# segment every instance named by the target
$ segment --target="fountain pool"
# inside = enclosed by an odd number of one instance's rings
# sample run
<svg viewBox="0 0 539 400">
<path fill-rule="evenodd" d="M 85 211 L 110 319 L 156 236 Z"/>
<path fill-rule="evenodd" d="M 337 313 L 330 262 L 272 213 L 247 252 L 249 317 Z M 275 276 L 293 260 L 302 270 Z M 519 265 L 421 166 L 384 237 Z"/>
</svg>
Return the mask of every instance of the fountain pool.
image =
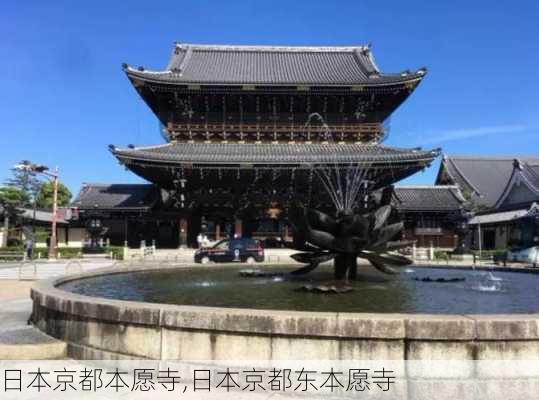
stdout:
<svg viewBox="0 0 539 400">
<path fill-rule="evenodd" d="M 196 360 L 300 360 L 474 360 L 539 359 L 539 316 L 535 293 L 539 276 L 530 273 L 408 267 L 398 277 L 389 277 L 361 267 L 360 280 L 352 284 L 354 291 L 344 294 L 299 293 L 294 290 L 312 280 L 321 283 L 332 277 L 331 268 L 322 266 L 315 273 L 294 279 L 272 273 L 290 269 L 282 266 L 270 268 L 271 276 L 241 277 L 238 273 L 245 265 L 208 266 L 138 265 L 111 268 L 37 283 L 32 290 L 33 308 L 32 323 L 47 334 L 68 342 L 69 357 L 83 359 L 134 358 Z M 465 281 L 445 282 L 436 281 L 462 277 Z"/>
<path fill-rule="evenodd" d="M 333 269 L 325 264 L 319 270 L 303 276 L 290 276 L 286 274 L 298 266 L 264 268 L 259 271 L 268 272 L 268 276 L 240 277 L 239 273 L 246 267 L 225 266 L 210 268 L 198 267 L 181 270 L 163 270 L 99 276 L 65 283 L 60 289 L 88 296 L 122 300 L 181 305 L 278 310 L 367 313 L 411 313 L 466 314 L 524 313 L 539 312 L 539 305 L 536 301 L 538 282 L 529 275 L 516 272 L 465 271 L 456 269 L 424 268 L 410 268 L 409 272 L 394 276 L 383 275 L 371 268 L 362 268 L 357 280 L 348 283 L 354 290 L 349 294 L 333 294 L 305 293 L 296 289 L 314 283 L 332 282 Z"/>
</svg>

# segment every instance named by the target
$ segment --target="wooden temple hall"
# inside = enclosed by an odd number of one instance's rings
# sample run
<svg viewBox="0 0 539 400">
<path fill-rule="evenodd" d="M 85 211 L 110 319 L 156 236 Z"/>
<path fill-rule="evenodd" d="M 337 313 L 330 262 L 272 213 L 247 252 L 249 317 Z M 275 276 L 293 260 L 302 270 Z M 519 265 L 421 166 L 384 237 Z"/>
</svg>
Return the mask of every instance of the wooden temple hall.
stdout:
<svg viewBox="0 0 539 400">
<path fill-rule="evenodd" d="M 150 183 L 145 185 L 85 185 L 73 205 L 79 209 L 80 224 L 86 224 L 115 244 L 137 245 L 140 240 L 153 241 L 161 248 L 196 244 L 196 236 L 203 231 L 212 240 L 232 234 L 289 241 L 293 234 L 287 219 L 289 207 L 296 201 L 321 209 L 330 210 L 334 207 L 316 174 L 322 169 L 344 169 L 358 166 L 367 172 L 359 207 L 369 208 L 372 193 L 424 169 L 439 155 L 439 150 L 393 148 L 381 144 L 388 132 L 390 116 L 408 97 L 425 77 L 426 69 L 385 74 L 377 67 L 370 47 L 294 47 L 230 46 L 175 44 L 167 67 L 163 71 L 125 65 L 123 69 L 134 88 L 159 119 L 166 143 L 145 147 L 130 146 L 123 148 L 111 145 L 110 150 L 120 163 Z"/>
</svg>

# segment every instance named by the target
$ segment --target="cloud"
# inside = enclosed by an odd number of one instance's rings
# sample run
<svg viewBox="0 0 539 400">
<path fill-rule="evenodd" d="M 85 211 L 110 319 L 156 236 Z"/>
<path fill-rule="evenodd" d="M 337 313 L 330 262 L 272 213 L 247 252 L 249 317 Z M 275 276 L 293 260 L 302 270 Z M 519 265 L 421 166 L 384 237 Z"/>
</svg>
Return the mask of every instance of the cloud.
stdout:
<svg viewBox="0 0 539 400">
<path fill-rule="evenodd" d="M 427 137 L 423 139 L 423 143 L 437 143 L 450 141 L 454 141 L 477 137 L 494 135 L 504 133 L 515 133 L 525 131 L 529 129 L 529 126 L 521 124 L 514 124 L 510 125 L 504 125 L 473 128 L 457 129 L 430 133 Z"/>
</svg>

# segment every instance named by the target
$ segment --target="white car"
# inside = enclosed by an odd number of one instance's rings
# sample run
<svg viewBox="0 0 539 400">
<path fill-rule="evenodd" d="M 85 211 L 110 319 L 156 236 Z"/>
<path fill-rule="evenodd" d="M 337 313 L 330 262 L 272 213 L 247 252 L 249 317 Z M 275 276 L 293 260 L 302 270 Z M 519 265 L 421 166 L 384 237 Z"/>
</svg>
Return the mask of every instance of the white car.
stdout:
<svg viewBox="0 0 539 400">
<path fill-rule="evenodd" d="M 521 249 L 508 250 L 507 257 L 508 261 L 521 262 L 530 263 L 534 263 L 539 264 L 539 246 Z"/>
</svg>

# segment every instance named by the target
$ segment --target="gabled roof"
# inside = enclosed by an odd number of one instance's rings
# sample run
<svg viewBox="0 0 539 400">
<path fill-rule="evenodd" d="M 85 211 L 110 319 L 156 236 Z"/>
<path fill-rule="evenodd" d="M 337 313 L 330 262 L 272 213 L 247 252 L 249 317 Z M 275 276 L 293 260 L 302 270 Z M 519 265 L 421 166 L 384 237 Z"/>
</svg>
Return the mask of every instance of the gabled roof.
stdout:
<svg viewBox="0 0 539 400">
<path fill-rule="evenodd" d="M 82 209 L 88 209 L 111 210 L 119 209 L 144 210 L 152 207 L 157 201 L 159 197 L 158 189 L 154 185 L 148 184 L 102 184 L 91 183 L 84 184 L 78 195 L 74 200 L 70 206 Z"/>
<path fill-rule="evenodd" d="M 176 164 L 185 163 L 230 165 L 249 164 L 278 165 L 276 164 L 295 165 L 310 164 L 359 163 L 373 164 L 384 163 L 430 162 L 439 155 L 439 150 L 432 150 L 428 151 L 393 148 L 380 145 L 325 143 L 313 143 L 307 145 L 303 143 L 281 143 L 277 144 L 263 143 L 259 144 L 253 143 L 169 143 L 164 145 L 127 149 L 119 149 L 112 147 L 111 150 L 116 157 L 123 161 L 141 161 Z"/>
<path fill-rule="evenodd" d="M 414 72 L 405 71 L 399 74 L 386 74 L 381 72 L 375 63 L 370 47 L 366 46 L 300 47 L 270 46 L 242 46 L 183 44 L 177 43 L 174 47 L 170 62 L 165 70 L 157 71 L 147 70 L 141 67 L 135 68 L 124 64 L 124 69 L 130 78 L 159 83 L 178 84 L 229 85 L 313 85 L 318 86 L 383 85 L 420 81 L 426 73 L 425 68 Z"/>
<path fill-rule="evenodd" d="M 460 192 L 457 186 L 433 185 L 424 185 L 420 186 L 403 186 L 395 187 L 394 196 L 394 206 L 401 211 L 417 212 L 424 211 L 457 211 L 461 210 L 465 201 Z"/>
<path fill-rule="evenodd" d="M 516 159 L 513 161 L 513 172 L 502 194 L 496 203 L 494 208 L 508 208 L 531 203 L 536 201 L 539 202 L 539 166 L 531 166 Z"/>
<path fill-rule="evenodd" d="M 494 207 L 504 191 L 513 173 L 513 163 L 515 159 L 528 164 L 533 168 L 539 166 L 539 156 L 523 157 L 489 157 L 467 156 L 454 156 L 444 155 L 442 161 L 436 182 L 438 184 L 457 184 L 462 191 L 468 191 L 481 203 L 490 208 Z"/>
</svg>

